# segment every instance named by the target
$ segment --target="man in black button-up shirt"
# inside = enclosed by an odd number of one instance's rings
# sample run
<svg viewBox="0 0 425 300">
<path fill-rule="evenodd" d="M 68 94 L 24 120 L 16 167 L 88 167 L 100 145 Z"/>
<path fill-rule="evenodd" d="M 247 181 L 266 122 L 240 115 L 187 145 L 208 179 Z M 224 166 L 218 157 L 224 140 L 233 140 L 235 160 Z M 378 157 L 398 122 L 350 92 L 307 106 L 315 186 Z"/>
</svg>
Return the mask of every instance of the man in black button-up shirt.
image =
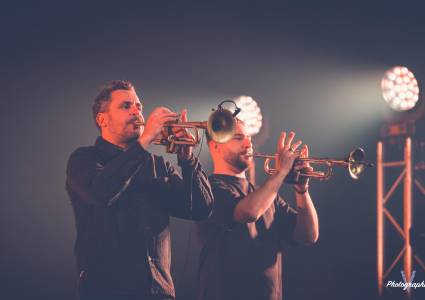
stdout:
<svg viewBox="0 0 425 300">
<path fill-rule="evenodd" d="M 161 131 L 165 123 L 175 120 L 178 115 L 163 107 L 155 108 L 143 127 L 142 106 L 132 85 L 124 81 L 114 81 L 105 87 L 96 98 L 93 107 L 93 115 L 101 132 L 94 146 L 77 148 L 70 156 L 67 168 L 66 188 L 70 196 L 75 215 L 77 234 L 75 247 L 79 276 L 79 289 L 80 299 L 175 299 L 175 293 L 170 271 L 170 262 L 171 258 L 169 220 L 169 216 L 197 220 L 205 219 L 210 215 L 213 199 L 208 180 L 197 159 L 193 158 L 192 149 L 188 147 L 181 147 L 178 154 L 179 164 L 182 168 L 183 180 L 170 163 L 163 158 L 150 153 L 145 149 Z M 190 137 L 185 131 L 179 130 L 176 135 Z M 182 114 L 182 120 L 186 120 L 185 110 Z"/>
</svg>

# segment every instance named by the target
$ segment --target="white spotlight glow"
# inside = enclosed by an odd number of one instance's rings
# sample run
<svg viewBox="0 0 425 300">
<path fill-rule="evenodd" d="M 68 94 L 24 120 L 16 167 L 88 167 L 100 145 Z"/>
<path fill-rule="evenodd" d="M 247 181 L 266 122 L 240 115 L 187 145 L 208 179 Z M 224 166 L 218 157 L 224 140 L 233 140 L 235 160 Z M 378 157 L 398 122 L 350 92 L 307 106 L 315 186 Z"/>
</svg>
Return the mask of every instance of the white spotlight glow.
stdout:
<svg viewBox="0 0 425 300">
<path fill-rule="evenodd" d="M 241 108 L 241 112 L 237 116 L 237 118 L 241 119 L 245 124 L 247 130 L 247 134 L 251 136 L 255 135 L 260 131 L 262 124 L 262 116 L 260 108 L 257 103 L 253 98 L 249 96 L 242 95 L 233 99 L 239 108 Z"/>
<path fill-rule="evenodd" d="M 414 74 L 405 67 L 401 66 L 396 66 L 386 72 L 381 82 L 381 85 L 384 99 L 389 105 L 393 109 L 397 111 L 406 111 L 414 108 L 419 98 L 419 88 L 416 80 Z"/>
</svg>

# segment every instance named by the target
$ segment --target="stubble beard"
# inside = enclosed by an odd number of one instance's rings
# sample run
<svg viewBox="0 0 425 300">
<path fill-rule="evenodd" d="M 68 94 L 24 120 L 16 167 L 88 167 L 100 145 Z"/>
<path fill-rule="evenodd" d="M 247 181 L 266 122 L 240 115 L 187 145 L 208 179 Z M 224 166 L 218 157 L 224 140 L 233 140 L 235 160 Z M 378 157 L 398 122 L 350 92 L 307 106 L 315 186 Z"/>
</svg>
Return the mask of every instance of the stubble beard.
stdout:
<svg viewBox="0 0 425 300">
<path fill-rule="evenodd" d="M 130 132 L 127 132 L 125 133 L 123 138 L 125 139 L 127 143 L 131 143 L 135 141 L 141 136 L 142 132 L 142 131 L 139 127 L 138 130 L 135 130 L 132 128 L 133 124 L 129 124 L 128 127 L 130 130 Z"/>
<path fill-rule="evenodd" d="M 121 142 L 128 145 L 133 142 L 137 140 L 141 135 L 143 131 L 140 128 L 137 130 L 134 129 L 134 124 L 130 123 L 127 123 L 124 127 L 119 135 L 120 137 Z"/>
<path fill-rule="evenodd" d="M 242 159 L 240 153 L 228 153 L 224 158 L 224 159 L 227 163 L 235 168 L 238 172 L 242 172 L 247 170 L 248 168 L 248 162 L 243 160 Z"/>
</svg>

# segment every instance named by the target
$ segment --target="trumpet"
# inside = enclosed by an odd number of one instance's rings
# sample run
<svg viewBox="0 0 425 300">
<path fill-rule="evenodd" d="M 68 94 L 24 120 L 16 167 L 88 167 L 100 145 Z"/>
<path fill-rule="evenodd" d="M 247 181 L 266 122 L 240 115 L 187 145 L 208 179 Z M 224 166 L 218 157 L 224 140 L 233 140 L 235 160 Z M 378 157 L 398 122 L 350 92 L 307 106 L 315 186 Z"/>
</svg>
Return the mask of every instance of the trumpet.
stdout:
<svg viewBox="0 0 425 300">
<path fill-rule="evenodd" d="M 285 179 L 285 182 L 290 183 L 297 183 L 300 176 L 301 176 L 323 180 L 329 180 L 333 174 L 333 166 L 343 167 L 348 169 L 349 175 L 354 179 L 359 179 L 359 175 L 364 171 L 365 167 L 371 167 L 375 166 L 371 162 L 364 161 L 365 153 L 363 149 L 359 147 L 351 151 L 347 158 L 343 159 L 323 158 L 297 158 L 294 162 L 294 167 L 299 162 L 307 162 L 313 164 L 323 165 L 327 167 L 327 171 L 305 171 L 301 170 L 297 171 L 293 167 L 291 171 Z M 269 167 L 272 160 L 277 158 L 277 154 L 273 155 L 268 155 L 259 153 L 251 154 L 251 156 L 259 158 L 265 158 L 264 165 L 264 171 L 268 174 L 273 174 L 278 171 L 274 168 Z"/>
<path fill-rule="evenodd" d="M 235 105 L 235 110 L 233 113 L 229 110 L 221 106 L 225 102 L 235 102 L 226 100 L 220 103 L 217 109 L 213 110 L 208 119 L 208 121 L 201 121 L 181 122 L 178 120 L 164 125 L 165 130 L 161 134 L 159 137 L 154 140 L 153 144 L 166 146 L 166 153 L 177 153 L 177 145 L 192 146 L 196 146 L 201 143 L 201 138 L 199 134 L 199 129 L 206 130 L 211 138 L 218 143 L 225 143 L 233 137 L 236 127 L 236 122 L 235 117 L 241 110 Z M 189 130 L 194 133 L 194 138 L 185 138 L 177 137 L 172 131 L 177 128 Z M 144 126 L 146 123 L 136 119 L 135 124 L 139 126 Z"/>
</svg>

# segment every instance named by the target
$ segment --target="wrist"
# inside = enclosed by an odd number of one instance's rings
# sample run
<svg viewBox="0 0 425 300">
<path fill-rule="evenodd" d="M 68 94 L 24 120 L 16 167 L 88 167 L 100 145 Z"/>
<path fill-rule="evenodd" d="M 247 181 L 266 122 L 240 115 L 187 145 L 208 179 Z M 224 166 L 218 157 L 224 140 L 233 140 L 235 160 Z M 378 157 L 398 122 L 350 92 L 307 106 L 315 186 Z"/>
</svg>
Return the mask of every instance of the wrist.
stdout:
<svg viewBox="0 0 425 300">
<path fill-rule="evenodd" d="M 293 187 L 295 191 L 295 193 L 302 195 L 308 193 L 308 189 L 309 187 L 310 186 L 306 185 L 302 187 L 295 185 L 293 186 L 295 187 Z"/>
<path fill-rule="evenodd" d="M 141 146 L 145 149 L 147 148 L 152 141 L 151 139 L 147 138 L 148 137 L 141 135 L 143 136 L 139 137 L 138 141 Z"/>
<path fill-rule="evenodd" d="M 282 180 L 286 178 L 289 175 L 290 171 L 290 170 L 285 169 L 287 168 L 283 168 L 281 169 L 277 169 L 277 172 L 275 173 L 277 177 L 281 178 Z"/>
</svg>

